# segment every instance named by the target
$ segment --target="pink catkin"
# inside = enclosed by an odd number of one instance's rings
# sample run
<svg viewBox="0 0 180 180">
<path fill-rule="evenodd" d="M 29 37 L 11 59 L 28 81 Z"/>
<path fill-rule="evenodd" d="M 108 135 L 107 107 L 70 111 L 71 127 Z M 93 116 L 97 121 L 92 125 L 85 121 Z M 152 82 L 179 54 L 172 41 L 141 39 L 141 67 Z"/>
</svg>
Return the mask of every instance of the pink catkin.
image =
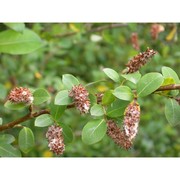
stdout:
<svg viewBox="0 0 180 180">
<path fill-rule="evenodd" d="M 72 97 L 74 101 L 74 103 L 76 107 L 80 112 L 81 113 L 88 113 L 90 108 L 90 101 L 88 95 L 89 97 L 89 94 L 87 90 L 80 84 L 75 86 L 74 86 L 69 93 L 69 97 Z"/>
<path fill-rule="evenodd" d="M 15 88 L 11 90 L 10 94 L 9 94 L 7 99 L 11 102 L 14 103 L 24 103 L 31 104 L 33 101 L 33 96 L 31 92 L 28 88 L 20 87 L 15 87 Z"/>
<path fill-rule="evenodd" d="M 49 127 L 47 133 L 46 132 L 46 137 L 48 140 L 48 146 L 50 149 L 52 151 L 58 155 L 64 154 L 63 153 L 65 149 L 65 147 L 63 135 L 62 133 L 63 131 L 61 127 L 56 125 L 53 125 Z"/>
<path fill-rule="evenodd" d="M 126 66 L 127 66 L 127 70 L 126 73 L 133 73 L 137 71 L 149 61 L 157 52 L 152 49 L 147 48 L 147 50 L 145 52 L 141 53 L 140 53 L 132 58 L 128 63 Z"/>
</svg>

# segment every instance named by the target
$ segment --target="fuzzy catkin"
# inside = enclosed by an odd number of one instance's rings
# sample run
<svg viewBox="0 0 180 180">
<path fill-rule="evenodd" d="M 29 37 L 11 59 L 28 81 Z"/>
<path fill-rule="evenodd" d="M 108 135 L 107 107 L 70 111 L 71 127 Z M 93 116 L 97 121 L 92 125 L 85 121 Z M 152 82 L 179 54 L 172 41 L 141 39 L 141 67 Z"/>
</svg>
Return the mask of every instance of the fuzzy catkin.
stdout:
<svg viewBox="0 0 180 180">
<path fill-rule="evenodd" d="M 129 73 L 133 73 L 137 71 L 149 61 L 157 52 L 152 49 L 147 48 L 147 50 L 145 52 L 141 53 L 140 53 L 132 58 L 126 65 L 127 66 L 127 70 L 124 72 Z"/>
<path fill-rule="evenodd" d="M 140 119 L 140 107 L 138 103 L 135 100 L 133 101 L 129 104 L 125 110 L 124 120 L 123 121 L 123 127 L 126 137 L 131 141 L 135 138 L 138 132 L 138 128 Z"/>
<path fill-rule="evenodd" d="M 90 104 L 89 95 L 88 91 L 80 84 L 79 85 L 73 86 L 73 87 L 69 93 L 69 97 L 72 97 L 74 101 L 75 107 L 79 110 L 81 114 L 86 113 L 88 113 L 90 108 Z"/>
<path fill-rule="evenodd" d="M 63 135 L 62 132 L 63 134 L 63 129 L 61 127 L 56 125 L 53 125 L 49 127 L 47 132 L 46 133 L 46 137 L 48 140 L 48 146 L 50 149 L 52 151 L 58 155 L 64 154 L 63 153 L 65 149 L 65 147 Z"/>
<path fill-rule="evenodd" d="M 23 103 L 30 104 L 32 103 L 34 98 L 33 97 L 32 93 L 31 92 L 28 88 L 20 87 L 14 87 L 16 88 L 12 89 L 8 96 L 8 98 L 7 98 L 10 102 L 15 103 Z"/>
</svg>

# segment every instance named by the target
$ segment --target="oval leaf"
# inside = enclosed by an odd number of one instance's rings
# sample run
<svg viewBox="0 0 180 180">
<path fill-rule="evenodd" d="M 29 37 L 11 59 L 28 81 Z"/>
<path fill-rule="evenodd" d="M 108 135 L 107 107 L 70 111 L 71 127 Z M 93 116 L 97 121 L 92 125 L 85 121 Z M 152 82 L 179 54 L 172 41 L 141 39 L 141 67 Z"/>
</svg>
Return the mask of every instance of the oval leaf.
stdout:
<svg viewBox="0 0 180 180">
<path fill-rule="evenodd" d="M 165 78 L 173 78 L 175 83 L 175 84 L 179 84 L 180 82 L 179 78 L 176 72 L 172 69 L 168 67 L 164 66 L 162 68 L 162 73 Z M 179 92 L 178 90 L 174 90 L 173 92 L 172 90 L 172 95 L 176 96 Z"/>
<path fill-rule="evenodd" d="M 7 108 L 13 110 L 18 110 L 26 107 L 30 105 L 23 103 L 13 103 L 8 100 L 9 101 L 5 101 L 7 102 L 3 105 Z"/>
<path fill-rule="evenodd" d="M 13 136 L 9 134 L 3 134 L 1 135 L 0 136 L 0 142 L 3 142 L 7 144 L 10 144 L 15 141 L 15 140 L 14 136 Z"/>
<path fill-rule="evenodd" d="M 180 81 L 178 76 L 176 72 L 172 69 L 168 67 L 164 66 L 162 68 L 162 73 L 165 78 L 173 78 L 176 84 L 177 82 L 177 84 L 180 83 Z"/>
<path fill-rule="evenodd" d="M 63 90 L 59 92 L 58 92 L 55 98 L 55 105 L 67 105 L 72 103 L 72 98 L 69 97 L 69 91 L 67 90 Z"/>
<path fill-rule="evenodd" d="M 103 96 L 102 99 L 102 104 L 104 105 L 108 105 L 112 103 L 115 99 L 114 95 L 112 94 L 112 90 L 108 90 L 110 91 L 106 91 Z"/>
<path fill-rule="evenodd" d="M 133 99 L 133 95 L 131 89 L 129 87 L 125 86 L 122 86 L 118 87 L 114 90 L 113 95 L 117 97 L 119 99 L 126 100 L 127 101 L 131 101 Z"/>
<path fill-rule="evenodd" d="M 71 143 L 73 139 L 73 133 L 71 128 L 63 123 L 60 122 L 59 124 L 62 128 L 63 130 L 63 134 L 65 145 L 67 143 Z"/>
<path fill-rule="evenodd" d="M 159 73 L 149 73 L 145 75 L 139 80 L 139 82 L 137 84 L 137 93 L 139 97 L 143 97 L 148 95 L 152 93 L 160 87 L 164 80 L 163 76 Z"/>
<path fill-rule="evenodd" d="M 40 127 L 45 127 L 53 124 L 53 120 L 51 116 L 52 115 L 46 114 L 45 114 L 38 116 L 35 120 L 35 126 Z"/>
<path fill-rule="evenodd" d="M 102 140 L 106 133 L 107 129 L 106 123 L 104 119 L 99 119 L 97 120 L 93 120 L 87 123 L 84 127 L 82 131 L 82 138 L 83 142 L 90 145 L 91 144 L 93 144 L 100 141 L 101 140 Z"/>
<path fill-rule="evenodd" d="M 102 116 L 104 114 L 103 107 L 101 105 L 97 104 L 96 104 L 92 106 L 90 112 L 92 116 Z"/>
<path fill-rule="evenodd" d="M 126 108 L 129 103 L 128 101 L 124 101 L 117 99 L 119 100 L 114 101 L 109 107 L 108 105 L 107 112 L 107 116 L 113 118 L 119 117 L 124 115 L 125 108 Z"/>
<path fill-rule="evenodd" d="M 137 84 L 137 83 L 140 79 L 141 78 L 141 74 L 138 72 L 134 72 L 136 73 L 126 74 L 122 74 L 121 76 L 127 80 L 135 84 Z"/>
<path fill-rule="evenodd" d="M 25 28 L 25 24 L 23 23 L 4 23 L 6 26 L 18 32 L 22 32 L 21 33 L 23 32 Z"/>
<path fill-rule="evenodd" d="M 33 104 L 38 105 L 43 103 L 49 100 L 50 98 L 50 96 L 48 92 L 44 89 L 38 89 L 34 91 L 33 96 L 34 97 Z"/>
<path fill-rule="evenodd" d="M 7 94 L 7 90 L 4 85 L 0 84 L 0 98 L 1 100 L 5 99 Z"/>
<path fill-rule="evenodd" d="M 67 106 L 63 106 L 52 104 L 50 106 L 50 113 L 53 118 L 53 119 L 57 120 L 63 115 L 65 111 Z"/>
<path fill-rule="evenodd" d="M 180 106 L 177 101 L 176 101 L 173 99 L 168 99 L 165 104 L 165 115 L 167 119 L 170 124 L 170 125 L 174 126 L 180 123 Z"/>
<path fill-rule="evenodd" d="M 103 70 L 106 75 L 111 79 L 116 82 L 119 82 L 120 78 L 119 74 L 114 70 L 109 68 L 104 68 Z"/>
<path fill-rule="evenodd" d="M 66 74 L 62 76 L 62 81 L 65 87 L 66 88 L 70 90 L 70 88 L 71 90 L 74 85 L 79 85 L 80 84 L 77 78 L 70 74 Z"/>
<path fill-rule="evenodd" d="M 26 127 L 24 127 L 20 132 L 19 134 L 18 141 L 19 146 L 21 151 L 25 152 L 23 153 L 28 153 L 34 146 L 35 144 L 34 139 L 34 135 L 31 129 Z"/>
<path fill-rule="evenodd" d="M 12 146 L 12 145 L 4 143 L 5 142 L 0 142 L 0 156 L 3 157 L 21 157 L 21 152 L 17 149 Z"/>
<path fill-rule="evenodd" d="M 26 29 L 22 32 L 24 33 L 20 33 L 13 30 L 7 30 L 0 33 L 0 52 L 2 53 L 17 54 L 26 54 L 34 51 L 43 46 L 42 41 L 38 35 L 34 32 L 28 29 Z"/>
</svg>

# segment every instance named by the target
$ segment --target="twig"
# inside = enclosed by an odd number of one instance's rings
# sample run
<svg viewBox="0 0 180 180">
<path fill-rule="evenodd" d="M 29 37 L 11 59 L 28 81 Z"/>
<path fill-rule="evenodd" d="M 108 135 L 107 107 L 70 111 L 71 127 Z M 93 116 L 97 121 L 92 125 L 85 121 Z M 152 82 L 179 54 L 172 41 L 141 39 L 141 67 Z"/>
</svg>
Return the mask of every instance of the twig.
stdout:
<svg viewBox="0 0 180 180">
<path fill-rule="evenodd" d="M 0 126 L 0 131 L 1 131 L 12 128 L 17 125 L 21 123 L 31 119 L 39 116 L 43 114 L 50 114 L 50 111 L 48 110 L 42 110 L 38 112 L 32 113 L 31 112 L 31 107 L 30 109 L 30 113 L 29 113 L 23 117 L 20 118 L 11 122 Z M 180 84 L 174 84 L 170 85 L 162 86 L 155 91 L 155 92 L 159 91 L 174 90 L 180 90 Z M 97 103 L 101 103 L 103 94 L 101 92 L 100 94 L 96 94 L 97 98 Z M 74 108 L 74 103 L 73 103 L 69 105 L 68 104 L 67 109 Z"/>
<path fill-rule="evenodd" d="M 122 23 L 120 24 L 116 23 L 114 24 L 110 24 L 101 26 L 94 28 L 91 29 L 86 31 L 85 34 L 86 34 L 94 32 L 99 32 L 104 30 L 116 28 L 128 26 L 127 25 L 126 23 Z M 71 36 L 76 34 L 79 32 L 70 32 L 66 33 L 53 36 L 55 37 L 60 38 Z"/>
<path fill-rule="evenodd" d="M 180 90 L 180 84 L 170 84 L 172 85 L 168 85 L 162 86 L 155 91 L 156 93 L 156 91 L 160 91 L 173 90 Z"/>
</svg>

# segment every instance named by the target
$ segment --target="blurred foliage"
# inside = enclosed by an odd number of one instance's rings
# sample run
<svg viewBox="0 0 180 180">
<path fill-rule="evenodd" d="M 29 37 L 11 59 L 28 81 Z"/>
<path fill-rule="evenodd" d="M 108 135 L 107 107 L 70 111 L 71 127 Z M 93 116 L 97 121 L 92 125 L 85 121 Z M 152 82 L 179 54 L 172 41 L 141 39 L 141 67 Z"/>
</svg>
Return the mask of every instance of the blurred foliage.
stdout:
<svg viewBox="0 0 180 180">
<path fill-rule="evenodd" d="M 180 75 L 180 24 L 160 24 L 164 27 L 164 31 L 160 33 L 156 40 L 152 39 L 150 31 L 151 24 L 145 24 L 133 23 L 125 24 L 121 27 L 109 28 L 98 30 L 99 27 L 109 26 L 111 24 L 103 23 L 26 23 L 25 26 L 38 34 L 46 44 L 37 50 L 28 54 L 18 55 L 0 54 L 0 82 L 8 92 L 15 86 L 31 87 L 31 89 L 40 88 L 46 88 L 54 96 L 62 87 L 62 83 L 61 78 L 63 74 L 72 74 L 78 78 L 84 84 L 100 80 L 105 78 L 102 68 L 112 68 L 118 72 L 122 72 L 128 60 L 140 52 L 133 48 L 131 41 L 131 35 L 134 31 L 138 34 L 140 51 L 145 51 L 148 46 L 159 53 L 153 59 L 153 60 L 140 70 L 143 75 L 149 72 L 160 72 L 162 66 L 168 66 L 175 70 Z M 180 156 L 180 125 L 174 127 L 170 126 L 167 121 L 164 114 L 164 99 L 158 95 L 153 95 L 140 100 L 142 112 L 139 133 L 132 149 L 126 151 L 116 146 L 110 138 L 106 137 L 101 141 L 93 145 L 87 145 L 82 142 L 81 137 L 81 131 L 85 124 L 91 119 L 90 115 L 82 116 L 74 109 L 67 110 L 64 115 L 59 120 L 72 128 L 74 135 L 73 143 L 67 144 L 63 157 L 155 157 Z M 45 135 L 46 127 L 42 128 L 34 127 L 34 119 L 23 123 L 33 130 L 36 144 L 33 150 L 22 156 L 29 157 L 50 157 L 55 156 L 48 149 Z M 26 114 L 28 110 L 11 111 L 4 107 L 5 98 L 0 100 L 0 116 L 3 120 L 3 124 L 16 119 Z M 111 82 L 107 83 L 102 82 L 94 85 L 91 91 L 96 92 L 103 92 L 111 87 Z M 16 127 L 5 131 L 9 133 L 17 138 L 20 128 Z M 1 32 L 9 28 L 4 24 L 0 24 Z M 12 145 L 19 146 L 16 140 Z M 40 106 L 45 107 L 45 104 Z"/>
</svg>

